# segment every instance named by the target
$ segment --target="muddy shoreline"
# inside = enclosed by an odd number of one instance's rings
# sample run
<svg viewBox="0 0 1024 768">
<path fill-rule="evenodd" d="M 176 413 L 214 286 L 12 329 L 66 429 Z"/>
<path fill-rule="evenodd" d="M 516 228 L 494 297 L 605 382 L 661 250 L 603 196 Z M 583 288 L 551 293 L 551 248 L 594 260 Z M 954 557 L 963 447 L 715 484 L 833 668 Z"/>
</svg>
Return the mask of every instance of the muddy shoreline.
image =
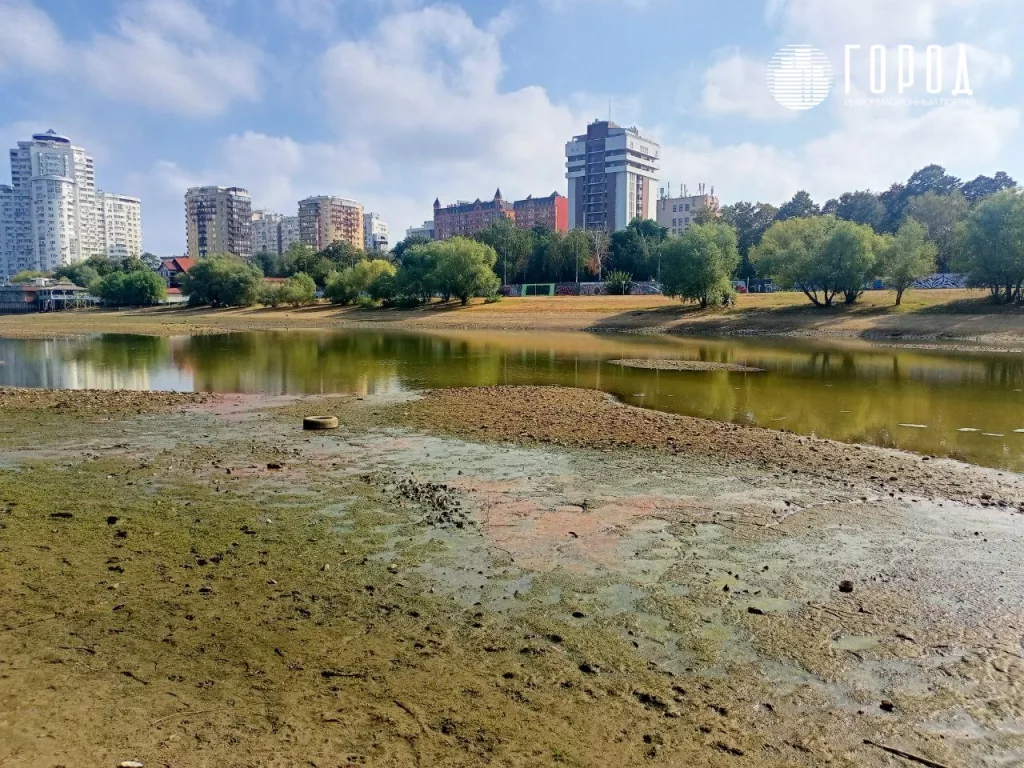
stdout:
<svg viewBox="0 0 1024 768">
<path fill-rule="evenodd" d="M 301 308 L 215 310 L 179 308 L 116 311 L 96 310 L 42 314 L 0 316 L 0 337 L 49 338 L 96 333 L 118 333 L 173 336 L 256 330 L 331 330 L 356 329 L 430 331 L 495 330 L 512 331 L 575 331 L 734 337 L 766 337 L 850 340 L 858 339 L 893 346 L 941 345 L 945 348 L 1006 351 L 1024 350 L 1024 312 L 1015 307 L 995 307 L 985 303 L 983 292 L 962 290 L 917 291 L 898 312 L 892 305 L 887 292 L 869 292 L 858 306 L 815 310 L 794 294 L 741 295 L 736 309 L 704 311 L 661 297 L 559 297 L 551 299 L 508 299 L 492 305 L 476 301 L 466 308 L 440 304 L 414 310 L 373 310 L 325 305 Z"/>
<path fill-rule="evenodd" d="M 151 765 L 500 765 L 889 766 L 902 764 L 879 744 L 946 765 L 999 766 L 1022 760 L 1024 592 L 1014 563 L 1024 540 L 1024 477 L 953 462 L 645 411 L 579 389 L 497 388 L 431 391 L 408 396 L 274 398 L 105 392 L 0 391 L 0 741 L 0 763 L 22 766 L 104 765 L 132 759 Z M 328 433 L 303 433 L 300 418 L 313 411 L 338 415 L 342 429 Z"/>
</svg>

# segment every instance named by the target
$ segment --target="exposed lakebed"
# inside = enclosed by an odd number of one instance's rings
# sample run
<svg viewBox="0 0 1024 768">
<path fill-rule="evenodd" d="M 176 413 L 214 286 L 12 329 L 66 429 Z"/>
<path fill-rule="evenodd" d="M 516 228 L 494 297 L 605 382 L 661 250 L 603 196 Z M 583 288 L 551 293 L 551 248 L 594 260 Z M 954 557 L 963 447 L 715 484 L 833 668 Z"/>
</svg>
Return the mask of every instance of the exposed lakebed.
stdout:
<svg viewBox="0 0 1024 768">
<path fill-rule="evenodd" d="M 53 340 L 0 339 L 0 385 L 60 388 L 112 388 L 272 394 L 397 393 L 427 388 L 510 384 L 574 386 L 601 390 L 632 404 L 665 411 L 852 442 L 900 448 L 1014 471 L 1024 470 L 1024 357 L 1018 354 L 934 349 L 900 349 L 850 343 L 786 340 L 703 340 L 586 333 L 459 332 L 423 333 L 347 330 L 336 332 L 263 331 L 192 337 L 92 335 Z M 623 359 L 644 361 L 645 368 L 620 365 Z"/>
</svg>

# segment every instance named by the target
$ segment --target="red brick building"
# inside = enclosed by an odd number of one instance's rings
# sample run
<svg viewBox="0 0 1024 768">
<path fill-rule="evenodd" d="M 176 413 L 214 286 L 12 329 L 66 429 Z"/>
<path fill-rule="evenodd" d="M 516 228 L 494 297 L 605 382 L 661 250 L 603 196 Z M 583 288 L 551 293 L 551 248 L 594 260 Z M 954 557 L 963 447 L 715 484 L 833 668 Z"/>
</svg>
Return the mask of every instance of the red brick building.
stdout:
<svg viewBox="0 0 1024 768">
<path fill-rule="evenodd" d="M 531 229 L 535 226 L 542 225 L 552 230 L 563 233 L 569 232 L 569 213 L 568 198 L 554 191 L 550 196 L 536 199 L 532 195 L 523 200 L 514 202 L 513 207 L 517 226 L 526 229 Z"/>
<path fill-rule="evenodd" d="M 458 236 L 471 236 L 502 217 L 514 220 L 515 214 L 512 203 L 504 201 L 499 187 L 492 201 L 482 202 L 479 198 L 474 202 L 461 202 L 443 207 L 438 199 L 434 202 L 434 238 L 439 241 Z"/>
</svg>

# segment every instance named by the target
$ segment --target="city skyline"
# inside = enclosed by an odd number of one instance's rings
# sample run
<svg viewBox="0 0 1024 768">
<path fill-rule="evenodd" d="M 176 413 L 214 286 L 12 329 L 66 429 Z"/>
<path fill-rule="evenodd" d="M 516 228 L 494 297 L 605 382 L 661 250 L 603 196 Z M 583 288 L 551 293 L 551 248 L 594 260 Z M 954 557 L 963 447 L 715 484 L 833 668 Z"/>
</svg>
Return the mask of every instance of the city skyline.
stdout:
<svg viewBox="0 0 1024 768">
<path fill-rule="evenodd" d="M 454 200 L 500 185 L 510 200 L 548 189 L 567 194 L 563 145 L 597 118 L 633 125 L 662 145 L 661 180 L 715 184 L 725 205 L 740 199 L 781 203 L 803 187 L 819 202 L 850 189 L 881 189 L 934 161 L 963 178 L 1001 170 L 1024 177 L 1017 55 L 1007 31 L 1022 27 L 1024 8 L 1007 0 L 905 0 L 897 13 L 883 0 L 752 0 L 744 5 L 749 24 L 736 25 L 729 10 L 683 0 L 602 0 L 582 6 L 581 0 L 523 0 L 489 3 L 459 3 L 286 0 L 256 4 L 241 15 L 237 2 L 102 0 L 86 5 L 69 1 L 0 0 L 0 89 L 7 107 L 0 135 L 7 145 L 52 126 L 89 149 L 105 169 L 102 187 L 128 191 L 142 200 L 147 249 L 165 255 L 186 251 L 180 216 L 180 197 L 188 187 L 227 184 L 248 188 L 257 207 L 285 211 L 305 196 L 326 194 L 354 198 L 383 216 L 396 234 L 427 219 L 432 199 Z M 974 105 L 875 108 L 844 103 L 844 45 L 861 44 L 851 79 L 854 96 L 867 95 L 869 46 L 913 45 L 922 59 L 926 46 L 939 44 L 955 63 L 957 45 L 967 45 Z M 826 103 L 800 115 L 775 104 L 764 83 L 765 67 L 778 47 L 803 42 L 823 49 L 836 71 L 836 86 Z M 891 90 L 895 91 L 895 56 L 890 55 Z M 604 46 L 617 55 L 591 55 Z"/>
</svg>

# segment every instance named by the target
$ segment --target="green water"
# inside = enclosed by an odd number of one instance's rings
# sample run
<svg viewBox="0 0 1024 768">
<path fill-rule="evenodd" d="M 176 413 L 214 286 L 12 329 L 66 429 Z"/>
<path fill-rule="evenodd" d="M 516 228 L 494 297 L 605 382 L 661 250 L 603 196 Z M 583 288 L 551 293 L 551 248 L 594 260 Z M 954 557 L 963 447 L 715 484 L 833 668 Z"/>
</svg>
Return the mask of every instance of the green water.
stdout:
<svg viewBox="0 0 1024 768">
<path fill-rule="evenodd" d="M 720 420 L 954 457 L 993 467 L 1024 471 L 1024 359 L 1021 355 L 881 348 L 867 345 L 792 341 L 684 339 L 601 334 L 464 332 L 427 333 L 346 331 L 342 332 L 257 332 L 175 338 L 105 335 L 46 341 L 0 339 L 0 385 L 60 388 L 117 388 L 259 393 L 399 392 L 421 388 L 505 384 L 556 384 L 600 389 L 636 405 Z M 625 357 L 687 359 L 739 364 L 765 369 L 763 373 L 660 371 L 623 368 L 608 361 Z"/>
</svg>

